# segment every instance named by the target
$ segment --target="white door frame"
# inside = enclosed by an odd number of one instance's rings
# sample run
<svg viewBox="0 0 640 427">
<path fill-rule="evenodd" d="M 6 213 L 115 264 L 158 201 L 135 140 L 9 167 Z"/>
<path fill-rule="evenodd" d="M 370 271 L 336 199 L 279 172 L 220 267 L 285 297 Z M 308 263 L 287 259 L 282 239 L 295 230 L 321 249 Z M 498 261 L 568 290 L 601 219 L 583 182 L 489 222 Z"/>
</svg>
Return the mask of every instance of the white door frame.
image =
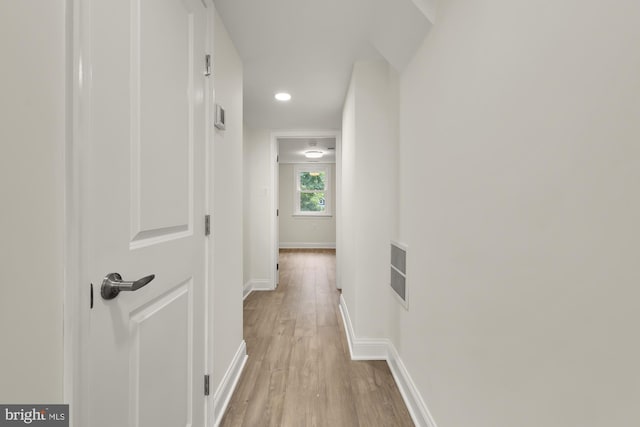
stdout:
<svg viewBox="0 0 640 427">
<path fill-rule="evenodd" d="M 215 111 L 214 72 L 205 81 L 205 155 L 206 159 L 204 172 L 205 178 L 205 214 L 211 215 L 213 210 L 213 192 L 214 184 L 213 180 L 214 150 L 214 136 L 212 116 Z M 209 302 L 205 306 L 204 318 L 205 322 L 205 361 L 204 368 L 206 373 L 211 375 L 213 371 L 214 361 L 213 339 L 214 319 L 213 313 L 214 309 L 214 263 L 212 259 L 214 240 L 210 238 L 205 241 L 204 253 L 205 257 L 205 282 L 204 297 Z M 212 0 L 202 0 L 206 8 L 206 36 L 205 49 L 207 53 L 211 55 L 211 68 L 215 70 L 214 40 L 215 8 Z M 207 426 L 213 426 L 215 422 L 214 392 L 206 397 L 205 408 L 205 422 Z"/>
<path fill-rule="evenodd" d="M 94 283 L 92 293 L 82 249 L 87 247 L 87 220 L 83 215 L 83 201 L 81 184 L 87 176 L 86 163 L 82 161 L 86 156 L 86 144 L 91 134 L 92 69 L 91 0 L 65 0 L 66 14 L 66 112 L 67 122 L 64 167 L 65 181 L 64 248 L 63 369 L 63 401 L 70 405 L 70 427 L 81 427 L 90 425 L 88 409 L 89 323 L 89 312 L 87 308 L 92 298 L 100 298 L 100 283 Z M 205 294 L 210 301 L 205 307 L 205 368 L 210 372 L 213 361 L 209 360 L 212 344 L 212 296 L 213 287 L 208 283 L 213 265 L 210 261 L 208 252 L 205 261 Z M 209 153 L 212 138 L 210 114 L 210 106 L 213 101 L 213 82 L 209 79 L 204 85 L 210 100 L 205 104 L 206 118 L 206 149 Z M 205 47 L 209 53 L 213 51 L 213 0 L 201 0 L 207 8 L 207 39 Z M 213 419 L 213 395 L 209 395 L 205 407 L 205 420 Z M 207 196 L 211 188 L 208 179 L 211 175 L 211 155 L 205 165 L 206 189 Z M 205 200 L 205 210 L 209 211 L 209 201 Z"/>
<path fill-rule="evenodd" d="M 279 246 L 278 223 L 278 217 L 276 213 L 279 201 L 279 167 L 276 156 L 278 155 L 278 138 L 335 138 L 336 144 L 336 172 L 335 177 L 336 183 L 335 212 L 337 224 L 340 220 L 338 213 L 340 212 L 341 176 L 340 170 L 341 166 L 341 130 L 287 130 L 283 131 L 273 131 L 270 135 L 270 152 L 271 186 L 272 190 L 270 227 L 271 249 L 270 257 L 271 263 L 271 276 L 270 280 L 273 290 L 277 285 L 277 280 L 278 274 L 276 266 L 278 262 Z M 336 235 L 336 245 L 339 240 Z M 337 282 L 338 289 L 340 287 Z"/>
<path fill-rule="evenodd" d="M 84 141 L 89 140 L 91 116 L 91 24 L 91 3 L 86 0 L 66 0 L 67 56 L 67 134 L 65 152 L 65 259 L 64 286 L 64 387 L 63 394 L 64 402 L 70 405 L 70 425 L 77 427 L 89 424 L 88 403 L 88 381 L 85 381 L 88 371 L 88 350 L 89 324 L 83 320 L 87 317 L 86 305 L 90 303 L 91 291 L 83 258 L 85 219 L 82 214 L 82 194 L 80 184 L 86 175 L 82 160 L 85 155 Z M 100 284 L 93 284 L 94 296 L 99 295 L 96 291 Z"/>
</svg>

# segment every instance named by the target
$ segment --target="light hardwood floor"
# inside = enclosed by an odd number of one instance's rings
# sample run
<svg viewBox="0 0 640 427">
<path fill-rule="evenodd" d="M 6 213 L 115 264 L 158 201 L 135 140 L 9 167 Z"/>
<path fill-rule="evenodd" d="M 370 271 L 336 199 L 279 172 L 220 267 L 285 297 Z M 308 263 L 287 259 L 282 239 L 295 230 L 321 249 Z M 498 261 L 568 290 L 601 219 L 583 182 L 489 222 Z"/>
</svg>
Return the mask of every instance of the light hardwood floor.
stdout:
<svg viewBox="0 0 640 427">
<path fill-rule="evenodd" d="M 247 344 L 248 360 L 221 424 L 223 426 L 285 426 L 289 427 L 312 426 L 414 426 L 386 362 L 382 361 L 351 361 L 343 325 L 338 306 L 340 293 L 335 289 L 335 250 L 280 250 L 280 282 L 277 291 L 254 292 L 244 301 L 244 336 Z"/>
</svg>

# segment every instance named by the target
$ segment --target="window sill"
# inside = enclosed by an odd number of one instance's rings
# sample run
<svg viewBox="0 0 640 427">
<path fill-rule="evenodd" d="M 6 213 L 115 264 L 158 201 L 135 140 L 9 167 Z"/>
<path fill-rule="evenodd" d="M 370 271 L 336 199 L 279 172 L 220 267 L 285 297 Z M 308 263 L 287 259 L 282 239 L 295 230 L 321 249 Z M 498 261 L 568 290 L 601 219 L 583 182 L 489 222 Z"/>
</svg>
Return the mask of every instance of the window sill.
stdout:
<svg viewBox="0 0 640 427">
<path fill-rule="evenodd" d="M 293 214 L 292 217 L 295 218 L 329 218 L 334 216 L 330 213 L 323 213 L 321 214 Z"/>
</svg>

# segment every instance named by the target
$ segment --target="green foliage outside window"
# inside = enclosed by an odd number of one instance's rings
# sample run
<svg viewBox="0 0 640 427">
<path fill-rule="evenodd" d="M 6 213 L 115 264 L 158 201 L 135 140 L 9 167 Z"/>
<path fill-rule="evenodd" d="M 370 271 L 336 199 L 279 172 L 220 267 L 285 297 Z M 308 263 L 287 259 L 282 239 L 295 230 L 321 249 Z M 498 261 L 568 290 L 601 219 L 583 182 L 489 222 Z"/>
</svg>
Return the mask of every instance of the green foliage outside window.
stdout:
<svg viewBox="0 0 640 427">
<path fill-rule="evenodd" d="M 325 172 L 300 172 L 300 190 L 304 191 L 309 190 L 314 191 L 321 190 L 325 190 Z"/>
<path fill-rule="evenodd" d="M 300 193 L 300 203 L 301 211 L 306 212 L 323 212 L 325 209 L 325 201 L 324 203 L 325 196 L 325 192 L 314 192 L 312 193 Z"/>
<path fill-rule="evenodd" d="M 299 177 L 300 187 L 300 210 L 303 212 L 321 212 L 325 211 L 325 186 L 326 176 L 325 172 L 301 172 Z"/>
</svg>

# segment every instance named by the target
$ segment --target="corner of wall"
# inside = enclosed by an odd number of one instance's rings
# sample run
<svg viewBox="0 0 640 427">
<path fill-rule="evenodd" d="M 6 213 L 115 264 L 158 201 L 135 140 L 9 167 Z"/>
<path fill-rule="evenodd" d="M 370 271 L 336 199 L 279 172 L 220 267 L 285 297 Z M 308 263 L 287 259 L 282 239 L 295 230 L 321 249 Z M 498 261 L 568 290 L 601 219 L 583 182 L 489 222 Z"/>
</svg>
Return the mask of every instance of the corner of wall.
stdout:
<svg viewBox="0 0 640 427">
<path fill-rule="evenodd" d="M 358 338 L 355 334 L 346 301 L 341 295 L 339 307 L 342 317 L 346 336 L 352 360 L 386 360 L 413 421 L 418 426 L 437 427 L 435 422 L 422 396 L 405 366 L 395 346 L 391 340 L 385 339 Z"/>
<path fill-rule="evenodd" d="M 238 348 L 213 397 L 213 425 L 217 427 L 221 422 L 229 402 L 236 387 L 248 358 L 246 350 L 246 342 L 243 340 Z"/>
<path fill-rule="evenodd" d="M 342 317 L 352 360 L 386 360 L 389 341 L 385 339 L 357 338 L 354 331 L 353 325 L 345 299 L 341 294 L 339 307 Z"/>
</svg>

